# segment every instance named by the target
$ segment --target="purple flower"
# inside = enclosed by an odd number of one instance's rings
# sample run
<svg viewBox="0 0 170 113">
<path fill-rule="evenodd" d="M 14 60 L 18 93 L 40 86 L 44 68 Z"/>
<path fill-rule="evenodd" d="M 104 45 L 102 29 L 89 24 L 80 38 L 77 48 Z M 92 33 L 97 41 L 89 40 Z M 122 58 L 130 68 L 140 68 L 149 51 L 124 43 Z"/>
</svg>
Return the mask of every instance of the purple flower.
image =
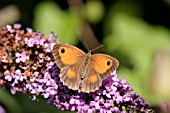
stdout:
<svg viewBox="0 0 170 113">
<path fill-rule="evenodd" d="M 6 74 L 5 79 L 8 81 L 12 81 L 12 77 L 9 71 L 7 71 L 9 70 L 5 71 L 5 76 Z"/>
<path fill-rule="evenodd" d="M 39 41 L 40 45 L 44 45 L 44 44 L 46 40 L 44 39 L 40 39 L 40 43 Z"/>
<path fill-rule="evenodd" d="M 21 24 L 14 24 L 14 29 L 20 29 L 21 28 Z"/>
<path fill-rule="evenodd" d="M 57 86 L 55 81 L 51 78 L 51 76 L 49 72 L 45 72 L 44 75 L 44 79 L 43 80 L 44 84 L 46 84 L 48 86 L 53 86 L 53 87 Z"/>
<path fill-rule="evenodd" d="M 109 113 L 116 112 L 114 113 L 137 112 L 147 112 L 149 109 L 149 103 L 147 102 L 141 97 L 136 93 L 132 93 L 132 89 L 125 79 L 118 79 L 115 71 L 107 78 L 103 82 L 101 87 L 97 90 L 95 92 L 87 93 L 72 90 L 62 84 L 59 77 L 60 70 L 55 63 L 52 53 L 52 50 L 55 43 L 51 40 L 54 39 L 60 40 L 57 35 L 56 37 L 52 31 L 49 36 L 45 36 L 39 31 L 33 32 L 32 28 L 27 28 L 26 33 L 19 29 L 22 27 L 18 25 L 14 25 L 14 27 L 8 25 L 0 30 L 0 34 L 2 43 L 0 46 L 0 52 L 3 55 L 0 55 L 1 72 L 0 78 L 2 86 L 10 86 L 11 94 L 22 93 L 29 93 L 32 100 L 36 100 L 37 96 L 41 95 L 42 97 L 49 99 L 47 103 L 52 105 L 61 110 L 74 111 L 80 113 L 88 112 L 89 113 L 98 112 L 105 113 Z M 8 43 L 9 40 L 12 43 Z M 4 52 L 8 50 L 8 53 Z"/>
<path fill-rule="evenodd" d="M 37 41 L 34 41 L 31 37 L 30 39 L 26 38 L 24 40 L 26 44 L 30 47 L 33 47 L 34 43 L 35 42 Z"/>
<path fill-rule="evenodd" d="M 0 113 L 6 113 L 5 109 L 0 105 Z"/>
<path fill-rule="evenodd" d="M 116 113 L 121 111 L 117 108 L 119 107 L 113 107 L 112 110 L 112 112 L 116 112 Z"/>
<path fill-rule="evenodd" d="M 24 79 L 22 75 L 21 70 L 17 69 L 13 75 L 14 81 L 13 83 L 15 84 L 21 82 L 19 81 L 23 81 L 23 79 Z"/>
<path fill-rule="evenodd" d="M 22 54 L 18 53 L 17 53 L 14 55 L 18 58 L 16 58 L 16 63 L 22 62 L 26 62 L 25 61 L 30 59 L 28 58 L 30 57 L 26 56 L 25 52 L 20 53 Z"/>
<path fill-rule="evenodd" d="M 109 107 L 113 104 L 113 100 L 109 100 L 111 99 L 107 100 L 106 100 L 104 104 L 104 106 L 107 108 L 111 108 Z"/>
<path fill-rule="evenodd" d="M 114 100 L 116 100 L 114 101 L 118 104 L 122 102 L 123 100 L 122 96 L 118 93 L 120 92 L 116 92 L 112 98 Z"/>
<path fill-rule="evenodd" d="M 30 28 L 28 28 L 26 29 L 28 33 L 32 33 L 34 31 Z"/>
<path fill-rule="evenodd" d="M 1 61 L 3 62 L 7 62 L 7 56 L 2 56 Z"/>
<path fill-rule="evenodd" d="M 11 28 L 13 27 L 9 25 L 6 25 L 7 30 L 11 33 L 15 32 L 13 31 L 15 30 Z"/>
<path fill-rule="evenodd" d="M 17 41 L 21 40 L 22 37 L 17 34 L 16 34 L 15 38 L 15 42 L 19 42 Z"/>
</svg>

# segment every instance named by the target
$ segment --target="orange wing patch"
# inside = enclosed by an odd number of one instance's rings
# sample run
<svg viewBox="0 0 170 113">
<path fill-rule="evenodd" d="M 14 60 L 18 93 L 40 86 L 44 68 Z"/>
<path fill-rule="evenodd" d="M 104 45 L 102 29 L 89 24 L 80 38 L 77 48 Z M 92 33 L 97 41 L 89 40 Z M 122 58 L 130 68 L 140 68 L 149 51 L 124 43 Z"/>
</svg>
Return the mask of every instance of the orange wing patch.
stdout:
<svg viewBox="0 0 170 113">
<path fill-rule="evenodd" d="M 73 79 L 75 79 L 77 76 L 76 72 L 73 70 L 69 69 L 67 72 L 67 74 L 68 78 Z"/>
<path fill-rule="evenodd" d="M 97 80 L 97 75 L 90 75 L 88 79 L 88 81 L 92 82 L 90 83 L 95 83 Z"/>
<path fill-rule="evenodd" d="M 78 60 L 79 62 L 78 56 L 80 53 L 81 52 L 77 50 L 72 48 L 66 47 L 60 47 L 60 49 L 58 51 L 59 55 L 61 59 L 62 63 L 67 64 L 73 64 L 77 62 Z"/>
<path fill-rule="evenodd" d="M 95 57 L 93 58 L 94 62 L 93 60 L 94 64 L 94 67 L 96 71 L 100 74 L 102 74 L 106 72 L 107 70 L 111 68 L 112 64 L 113 63 L 111 59 L 108 58 L 103 56 L 96 55 L 92 57 Z"/>
</svg>

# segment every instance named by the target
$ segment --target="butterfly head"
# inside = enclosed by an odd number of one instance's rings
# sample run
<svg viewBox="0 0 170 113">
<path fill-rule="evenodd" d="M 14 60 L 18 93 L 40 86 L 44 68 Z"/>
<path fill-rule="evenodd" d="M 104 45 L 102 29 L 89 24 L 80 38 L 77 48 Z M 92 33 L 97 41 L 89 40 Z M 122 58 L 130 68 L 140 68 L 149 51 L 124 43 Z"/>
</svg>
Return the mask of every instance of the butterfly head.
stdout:
<svg viewBox="0 0 170 113">
<path fill-rule="evenodd" d="M 88 62 L 89 59 L 89 57 L 90 59 L 92 55 L 91 54 L 91 49 L 86 55 L 85 59 L 87 59 Z M 87 60 L 85 60 L 85 61 L 86 61 Z"/>
<path fill-rule="evenodd" d="M 91 56 L 91 52 L 93 51 L 89 50 L 87 54 L 87 55 Z"/>
</svg>

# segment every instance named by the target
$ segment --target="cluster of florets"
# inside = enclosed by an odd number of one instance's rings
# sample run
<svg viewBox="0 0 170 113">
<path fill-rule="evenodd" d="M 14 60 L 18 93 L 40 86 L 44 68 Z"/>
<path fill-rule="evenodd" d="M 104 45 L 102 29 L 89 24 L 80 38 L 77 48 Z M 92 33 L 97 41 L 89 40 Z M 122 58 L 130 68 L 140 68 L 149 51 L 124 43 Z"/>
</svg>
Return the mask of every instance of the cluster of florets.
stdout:
<svg viewBox="0 0 170 113">
<path fill-rule="evenodd" d="M 97 112 L 106 113 L 119 112 L 123 113 L 128 112 L 148 112 L 149 103 L 147 102 L 141 97 L 136 93 L 131 93 L 132 89 L 125 79 L 118 79 L 115 71 L 107 78 L 103 81 L 102 85 L 99 89 L 94 92 L 89 93 L 85 93 L 77 91 L 72 90 L 62 84 L 59 77 L 60 70 L 54 62 L 54 59 L 52 55 L 52 51 L 54 43 L 53 40 L 54 39 L 58 41 L 58 37 L 51 32 L 49 36 L 45 36 L 39 31 L 34 32 L 29 28 L 25 31 L 20 29 L 22 25 L 16 24 L 13 27 L 9 25 L 0 29 L 0 86 L 4 88 L 10 88 L 12 94 L 21 93 L 29 93 L 33 100 L 37 99 L 38 94 L 43 96 L 43 97 L 48 99 L 48 103 L 56 107 L 61 110 L 74 111 L 82 113 L 87 112 Z"/>
</svg>

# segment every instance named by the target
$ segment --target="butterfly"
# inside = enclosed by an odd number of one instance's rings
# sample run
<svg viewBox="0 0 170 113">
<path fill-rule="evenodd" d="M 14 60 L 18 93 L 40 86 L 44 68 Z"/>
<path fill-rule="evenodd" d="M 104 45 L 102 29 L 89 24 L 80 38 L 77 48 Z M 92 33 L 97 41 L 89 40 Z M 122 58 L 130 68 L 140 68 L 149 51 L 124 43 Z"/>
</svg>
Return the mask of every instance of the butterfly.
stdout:
<svg viewBox="0 0 170 113">
<path fill-rule="evenodd" d="M 85 92 L 87 93 L 96 91 L 102 85 L 102 81 L 106 78 L 115 70 L 116 70 L 119 64 L 118 60 L 106 54 L 91 54 L 91 52 L 90 50 L 87 54 L 78 48 L 74 46 L 68 44 L 64 44 L 56 43 L 55 44 L 52 51 L 55 62 L 60 69 L 60 75 L 59 73 L 60 81 L 64 84 L 62 85 L 68 86 L 69 89 L 78 90 L 82 91 L 80 92 Z"/>
</svg>

